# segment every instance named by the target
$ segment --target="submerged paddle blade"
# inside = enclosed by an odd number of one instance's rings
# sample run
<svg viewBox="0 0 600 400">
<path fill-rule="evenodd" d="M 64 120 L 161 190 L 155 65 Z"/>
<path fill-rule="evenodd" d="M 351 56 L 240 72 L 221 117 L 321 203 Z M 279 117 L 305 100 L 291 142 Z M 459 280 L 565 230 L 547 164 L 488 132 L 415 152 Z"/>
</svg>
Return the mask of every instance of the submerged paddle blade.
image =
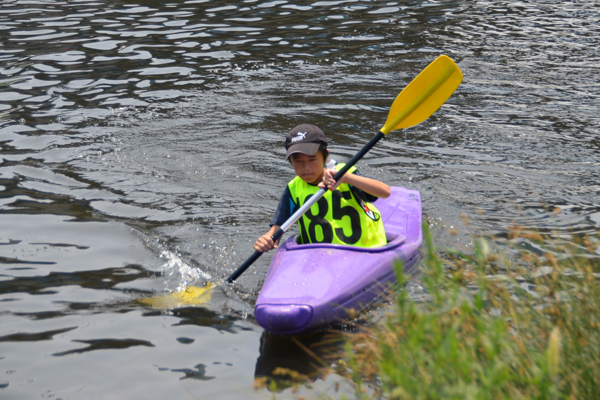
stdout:
<svg viewBox="0 0 600 400">
<path fill-rule="evenodd" d="M 192 286 L 188 287 L 184 290 L 180 291 L 138 300 L 137 303 L 143 306 L 161 309 L 168 309 L 187 306 L 195 306 L 207 303 L 211 300 L 212 294 L 212 289 L 216 286 L 212 283 L 204 287 L 198 287 Z"/>
<path fill-rule="evenodd" d="M 459 68 L 449 57 L 442 55 L 427 66 L 396 98 L 389 112 L 387 121 L 381 131 L 385 135 L 393 130 L 411 127 L 421 123 L 435 112 L 451 95 L 462 82 L 463 75 Z"/>
</svg>

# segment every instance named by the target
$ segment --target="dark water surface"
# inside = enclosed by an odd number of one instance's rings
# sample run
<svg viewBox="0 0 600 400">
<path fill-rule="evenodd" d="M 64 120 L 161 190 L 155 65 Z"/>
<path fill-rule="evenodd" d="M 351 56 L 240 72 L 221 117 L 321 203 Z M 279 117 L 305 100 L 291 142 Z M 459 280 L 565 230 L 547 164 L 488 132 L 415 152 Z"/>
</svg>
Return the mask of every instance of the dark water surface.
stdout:
<svg viewBox="0 0 600 400">
<path fill-rule="evenodd" d="M 503 247 L 510 225 L 555 232 L 557 237 L 595 232 L 600 226 L 600 8 L 596 2 L 566 1 L 322 1 L 295 4 L 286 0 L 206 1 L 1 1 L 0 13 L 0 399 L 52 397 L 65 399 L 160 398 L 269 398 L 267 390 L 252 390 L 253 378 L 276 365 L 295 366 L 304 373 L 310 363 L 277 339 L 266 337 L 252 319 L 253 304 L 271 256 L 263 256 L 233 287 L 217 288 L 208 304 L 165 311 L 145 308 L 134 301 L 181 285 L 180 274 L 198 269 L 218 280 L 227 276 L 251 254 L 253 241 L 266 230 L 280 195 L 294 171 L 284 161 L 283 134 L 304 121 L 320 125 L 331 140 L 331 152 L 339 162 L 348 159 L 382 127 L 393 99 L 429 62 L 442 53 L 455 59 L 466 77 L 458 90 L 436 114 L 419 126 L 391 134 L 359 164 L 360 171 L 389 183 L 422 191 L 424 212 L 441 246 L 469 247 L 472 233 L 493 234 Z M 295 394 L 287 390 L 277 396 L 335 394 L 338 377 L 332 375 Z M 460 221 L 463 214 L 471 220 L 468 228 Z M 344 383 L 337 393 L 351 391 Z M 159 276 L 161 268 L 174 276 Z"/>
</svg>

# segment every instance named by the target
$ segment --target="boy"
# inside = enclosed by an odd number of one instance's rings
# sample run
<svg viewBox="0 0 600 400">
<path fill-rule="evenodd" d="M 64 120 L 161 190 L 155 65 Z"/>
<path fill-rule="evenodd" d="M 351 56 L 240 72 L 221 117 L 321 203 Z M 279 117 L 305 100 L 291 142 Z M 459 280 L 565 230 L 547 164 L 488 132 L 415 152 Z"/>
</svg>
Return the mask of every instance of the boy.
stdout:
<svg viewBox="0 0 600 400">
<path fill-rule="evenodd" d="M 298 220 L 302 243 L 324 243 L 345 244 L 366 247 L 379 247 L 387 243 L 381 218 L 376 208 L 367 202 L 374 202 L 378 197 L 387 198 L 390 194 L 389 186 L 377 180 L 356 174 L 356 168 L 351 168 L 337 183 L 332 179 L 336 171 L 325 168 L 329 153 L 325 136 L 319 128 L 313 125 L 303 124 L 291 130 L 286 136 L 285 146 L 287 151 L 286 156 L 298 176 L 288 183 L 271 223 L 271 229 L 256 241 L 254 249 L 259 252 L 265 252 L 277 247 L 278 243 L 274 242 L 271 237 L 287 219 L 315 193 L 320 189 L 327 187 L 329 191 Z M 345 164 L 338 164 L 335 169 L 341 169 Z"/>
</svg>

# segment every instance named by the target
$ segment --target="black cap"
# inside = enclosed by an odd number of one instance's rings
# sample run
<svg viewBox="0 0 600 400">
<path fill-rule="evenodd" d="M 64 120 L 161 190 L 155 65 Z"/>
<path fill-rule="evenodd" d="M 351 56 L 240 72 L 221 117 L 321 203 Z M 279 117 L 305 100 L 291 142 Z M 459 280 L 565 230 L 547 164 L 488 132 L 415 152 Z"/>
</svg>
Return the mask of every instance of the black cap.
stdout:
<svg viewBox="0 0 600 400">
<path fill-rule="evenodd" d="M 323 143 L 327 146 L 327 141 L 323 132 L 316 126 L 309 124 L 301 124 L 292 129 L 286 136 L 285 145 L 287 151 L 286 155 L 286 159 L 295 153 L 301 153 L 309 155 L 313 155 L 317 153 L 319 146 Z"/>
</svg>

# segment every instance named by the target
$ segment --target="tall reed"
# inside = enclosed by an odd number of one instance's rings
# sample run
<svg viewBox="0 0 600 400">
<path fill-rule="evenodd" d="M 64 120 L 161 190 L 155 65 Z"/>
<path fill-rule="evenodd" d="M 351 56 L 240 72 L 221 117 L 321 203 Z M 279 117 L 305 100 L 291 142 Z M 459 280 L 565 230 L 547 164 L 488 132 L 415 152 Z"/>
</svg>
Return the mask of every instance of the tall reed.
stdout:
<svg viewBox="0 0 600 400">
<path fill-rule="evenodd" d="M 600 398 L 600 306 L 598 237 L 577 238 L 548 246 L 549 238 L 515 229 L 510 239 L 522 238 L 545 250 L 536 253 L 522 250 L 508 257 L 491 250 L 490 242 L 482 238 L 477 239 L 472 256 L 459 251 L 437 252 L 430 232 L 425 225 L 424 263 L 421 278 L 429 297 L 428 301 L 418 302 L 410 298 L 403 288 L 409 278 L 403 274 L 401 265 L 396 266 L 398 285 L 393 313 L 369 328 L 351 336 L 348 345 L 348 376 L 356 385 L 358 397 L 366 397 L 365 390 L 369 387 L 371 398 L 375 394 L 391 399 L 591 399 Z"/>
</svg>

